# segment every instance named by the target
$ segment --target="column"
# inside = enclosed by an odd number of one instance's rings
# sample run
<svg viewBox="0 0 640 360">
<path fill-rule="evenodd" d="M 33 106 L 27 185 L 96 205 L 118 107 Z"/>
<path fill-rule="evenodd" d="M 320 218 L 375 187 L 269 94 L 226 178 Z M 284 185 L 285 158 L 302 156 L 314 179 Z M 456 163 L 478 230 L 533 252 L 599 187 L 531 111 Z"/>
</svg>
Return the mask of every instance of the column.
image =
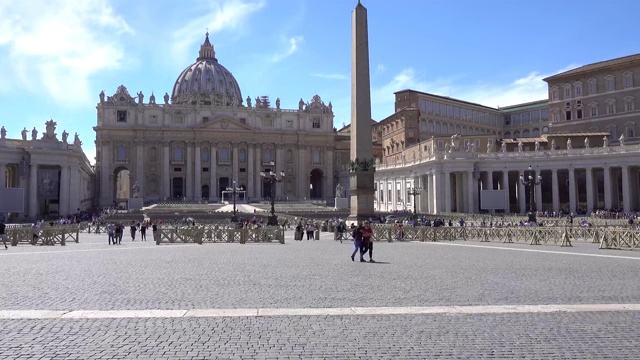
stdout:
<svg viewBox="0 0 640 360">
<path fill-rule="evenodd" d="M 210 201 L 215 201 L 218 197 L 218 193 L 217 189 L 218 185 L 217 180 L 217 151 L 216 144 L 212 142 L 210 148 L 210 170 L 209 168 L 210 176 Z"/>
<path fill-rule="evenodd" d="M 255 163 L 256 167 L 255 186 L 255 196 L 259 199 L 263 199 L 263 193 L 262 195 L 263 187 L 263 179 L 259 174 L 262 170 L 262 155 L 261 151 L 262 145 L 260 144 L 256 144 L 255 149 Z"/>
<path fill-rule="evenodd" d="M 69 213 L 72 214 L 77 213 L 79 208 L 80 208 L 81 198 L 83 198 L 86 190 L 86 184 L 82 180 L 79 172 L 79 168 L 76 166 L 70 168 L 70 183 L 69 187 L 71 191 L 69 195 Z"/>
<path fill-rule="evenodd" d="M 432 205 L 431 206 L 434 214 L 442 212 L 442 199 L 441 195 L 442 191 L 442 174 L 438 173 L 439 172 L 435 172 L 431 174 L 432 178 L 430 190 L 430 197 Z"/>
<path fill-rule="evenodd" d="M 112 192 L 113 190 L 110 186 L 110 175 L 111 177 L 110 164 L 112 163 L 111 154 L 111 141 L 102 141 L 101 146 L 102 154 L 100 174 L 100 202 L 102 206 L 113 206 Z"/>
<path fill-rule="evenodd" d="M 576 214 L 576 194 L 575 173 L 575 169 L 571 168 L 569 170 L 569 191 L 570 213 Z"/>
<path fill-rule="evenodd" d="M 445 203 L 445 210 L 444 208 L 445 213 L 451 213 L 452 204 L 451 203 L 451 173 L 445 170 L 444 175 L 444 187 L 445 191 L 444 195 Z"/>
<path fill-rule="evenodd" d="M 510 199 L 509 180 L 508 171 L 505 169 L 502 173 L 502 183 L 501 190 L 505 190 L 506 192 L 506 199 L 507 205 L 506 203 L 507 208 L 505 209 L 504 210 L 504 214 L 510 214 Z"/>
<path fill-rule="evenodd" d="M 487 189 L 485 190 L 494 190 L 493 175 L 493 171 L 487 171 Z"/>
<path fill-rule="evenodd" d="M 254 187 L 256 179 L 255 180 L 254 169 L 255 165 L 254 164 L 254 159 L 255 143 L 248 143 L 247 155 L 248 159 L 247 170 L 247 194 L 248 200 L 255 197 Z M 292 175 L 294 174 L 289 174 Z"/>
<path fill-rule="evenodd" d="M 473 175 L 473 171 L 467 171 L 466 175 L 467 179 L 467 192 L 466 190 L 467 196 L 467 213 L 477 213 L 478 211 L 476 210 L 475 203 L 475 180 Z"/>
<path fill-rule="evenodd" d="M 171 185 L 170 172 L 169 170 L 170 166 L 170 161 L 169 142 L 163 142 L 162 169 L 162 178 L 161 182 L 162 190 L 162 196 L 166 199 L 171 198 L 171 193 L 170 189 Z"/>
<path fill-rule="evenodd" d="M 239 185 L 239 181 L 238 177 L 239 173 L 239 146 L 237 142 L 232 143 L 232 179 L 229 186 L 233 186 L 231 182 L 236 179 L 237 185 Z"/>
<path fill-rule="evenodd" d="M 186 154 L 186 174 L 185 178 L 186 186 L 186 198 L 190 200 L 194 199 L 194 191 L 193 187 L 194 183 L 194 173 L 193 168 L 194 160 L 193 151 L 194 143 L 191 141 L 187 141 L 186 145 L 187 149 Z"/>
<path fill-rule="evenodd" d="M 299 198 L 308 198 L 309 195 L 307 194 L 309 185 L 309 175 L 306 169 L 306 151 L 307 145 L 303 145 L 299 145 L 298 160 L 298 164 L 299 168 L 297 172 L 298 178 L 298 194 Z"/>
<path fill-rule="evenodd" d="M 326 175 L 326 185 L 325 199 L 329 199 L 333 198 L 333 193 L 337 183 L 334 183 L 334 172 L 333 168 L 334 150 L 334 146 L 326 146 L 326 156 L 323 160 L 325 161 L 327 174 Z"/>
<path fill-rule="evenodd" d="M 145 185 L 144 168 L 145 163 L 144 160 L 144 141 L 136 141 L 136 162 L 135 160 L 136 167 L 136 173 L 134 181 L 134 184 L 129 184 L 132 186 L 137 182 L 139 189 L 139 197 L 144 198 Z"/>
<path fill-rule="evenodd" d="M 284 147 L 280 144 L 276 144 L 276 169 L 274 170 L 279 177 L 280 172 L 284 170 Z M 280 182 L 276 184 L 276 198 L 280 198 L 284 197 L 284 183 Z"/>
<path fill-rule="evenodd" d="M 592 168 L 585 168 L 586 172 L 586 185 L 587 207 L 587 216 L 591 215 L 590 214 L 594 209 L 594 200 L 595 194 L 594 196 L 593 175 Z"/>
<path fill-rule="evenodd" d="M 30 168 L 29 193 L 29 205 L 28 214 L 31 219 L 35 219 L 39 213 L 38 204 L 37 192 L 38 164 L 33 162 L 32 161 Z"/>
<path fill-rule="evenodd" d="M 559 196 L 558 173 L 558 169 L 553 169 L 551 170 L 552 176 L 552 202 L 553 210 L 555 213 L 559 213 Z"/>
<path fill-rule="evenodd" d="M 539 182 L 535 187 L 535 206 L 536 204 L 535 210 L 540 211 L 544 210 L 543 209 L 542 190 L 542 178 L 538 181 L 536 177 L 536 181 Z M 535 175 L 540 175 L 541 177 L 541 171 L 537 171 L 539 172 Z"/>
<path fill-rule="evenodd" d="M 202 201 L 202 171 L 201 148 L 201 143 L 196 141 L 195 146 L 195 160 L 194 189 L 195 201 Z"/>
<path fill-rule="evenodd" d="M 62 165 L 60 171 L 61 171 L 60 180 L 59 206 L 59 214 L 62 216 L 67 216 L 69 213 L 69 204 L 70 188 L 69 190 L 70 182 L 70 173 L 68 165 Z"/>
<path fill-rule="evenodd" d="M 612 203 L 611 182 L 611 168 L 609 167 L 605 167 L 603 168 L 604 176 L 604 203 L 605 209 L 607 209 L 608 210 L 612 208 Z"/>
<path fill-rule="evenodd" d="M 7 184 L 6 183 L 6 164 L 0 164 L 0 189 L 6 188 Z"/>
<path fill-rule="evenodd" d="M 518 179 L 517 183 L 518 191 L 518 197 L 520 210 L 520 214 L 525 214 L 527 210 L 526 203 L 526 191 L 525 187 L 520 180 L 522 177 L 526 176 L 526 171 L 520 170 Z"/>
<path fill-rule="evenodd" d="M 621 168 L 622 181 L 623 199 L 623 212 L 631 212 L 631 193 L 629 177 L 629 167 L 624 164 Z"/>
</svg>

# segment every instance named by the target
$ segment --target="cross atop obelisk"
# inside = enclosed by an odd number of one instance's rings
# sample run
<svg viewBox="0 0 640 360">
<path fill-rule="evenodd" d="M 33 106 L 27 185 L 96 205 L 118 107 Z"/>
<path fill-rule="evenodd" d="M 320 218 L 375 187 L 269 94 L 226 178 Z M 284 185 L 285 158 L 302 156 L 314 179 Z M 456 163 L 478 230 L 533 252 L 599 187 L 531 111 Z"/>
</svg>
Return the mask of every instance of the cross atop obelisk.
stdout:
<svg viewBox="0 0 640 360">
<path fill-rule="evenodd" d="M 351 126 L 350 131 L 351 141 L 350 158 L 351 156 L 350 171 L 350 213 L 349 220 L 357 221 L 366 219 L 374 215 L 374 162 L 372 146 L 371 117 L 370 80 L 369 60 L 368 37 L 367 10 L 359 1 L 352 13 L 352 69 L 351 92 Z"/>
</svg>

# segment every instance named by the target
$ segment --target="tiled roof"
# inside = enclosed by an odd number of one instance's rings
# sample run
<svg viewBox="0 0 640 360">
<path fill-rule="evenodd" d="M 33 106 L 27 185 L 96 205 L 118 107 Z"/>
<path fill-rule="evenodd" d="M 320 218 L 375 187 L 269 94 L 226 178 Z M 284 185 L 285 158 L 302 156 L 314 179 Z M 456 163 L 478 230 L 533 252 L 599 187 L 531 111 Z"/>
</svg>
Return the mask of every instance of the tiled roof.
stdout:
<svg viewBox="0 0 640 360">
<path fill-rule="evenodd" d="M 635 54 L 631 55 L 613 59 L 594 63 L 586 65 L 567 71 L 546 78 L 542 81 L 546 81 L 571 75 L 598 70 L 617 65 L 623 64 L 629 62 L 640 61 L 640 54 Z"/>
</svg>

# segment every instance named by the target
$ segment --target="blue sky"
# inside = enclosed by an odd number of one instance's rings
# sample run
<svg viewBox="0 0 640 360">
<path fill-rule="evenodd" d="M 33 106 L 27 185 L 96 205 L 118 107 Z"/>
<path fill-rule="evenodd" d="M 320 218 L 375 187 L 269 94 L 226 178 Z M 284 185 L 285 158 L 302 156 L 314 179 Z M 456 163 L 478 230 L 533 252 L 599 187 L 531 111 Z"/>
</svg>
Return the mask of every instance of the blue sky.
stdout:
<svg viewBox="0 0 640 360">
<path fill-rule="evenodd" d="M 282 108 L 296 108 L 300 98 L 308 101 L 317 93 L 326 102 L 332 101 L 335 115 L 334 124 L 339 128 L 350 121 L 350 50 L 351 12 L 357 0 L 191 0 L 187 1 L 65 0 L 0 0 L 0 125 L 4 125 L 10 138 L 19 138 L 21 128 L 44 130 L 44 122 L 51 118 L 57 121 L 59 137 L 64 128 L 72 135 L 77 131 L 89 158 L 93 159 L 98 94 L 102 89 L 110 96 L 121 83 L 133 94 L 143 91 L 146 102 L 152 90 L 160 102 L 164 92 L 171 93 L 176 78 L 182 70 L 194 61 L 207 28 L 219 60 L 237 79 L 244 97 L 270 96 L 273 101 L 280 96 Z M 408 88 L 449 96 L 496 107 L 547 98 L 543 77 L 581 65 L 640 52 L 636 26 L 640 0 L 597 0 L 362 0 L 368 9 L 372 98 L 372 116 L 378 121 L 393 113 L 393 92 Z"/>
</svg>

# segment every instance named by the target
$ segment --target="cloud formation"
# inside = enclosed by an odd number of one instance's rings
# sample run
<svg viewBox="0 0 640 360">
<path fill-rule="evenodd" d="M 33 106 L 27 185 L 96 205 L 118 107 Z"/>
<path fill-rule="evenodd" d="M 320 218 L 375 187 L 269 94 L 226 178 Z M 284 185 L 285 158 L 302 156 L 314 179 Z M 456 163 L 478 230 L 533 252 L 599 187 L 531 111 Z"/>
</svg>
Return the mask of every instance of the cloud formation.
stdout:
<svg viewBox="0 0 640 360">
<path fill-rule="evenodd" d="M 348 76 L 343 74 L 335 73 L 326 74 L 318 73 L 313 73 L 312 76 L 315 77 L 332 80 L 344 80 L 348 79 Z"/>
<path fill-rule="evenodd" d="M 279 62 L 289 57 L 295 53 L 298 49 L 299 45 L 304 42 L 303 36 L 295 36 L 288 39 L 289 48 L 284 51 L 279 53 L 274 54 L 270 59 L 274 62 Z"/>
<path fill-rule="evenodd" d="M 0 24 L 0 56 L 4 57 L 2 78 L 5 82 L 5 87 L 23 87 L 34 93 L 45 92 L 55 100 L 68 105 L 86 105 L 94 95 L 90 94 L 89 78 L 102 70 L 118 68 L 122 63 L 124 56 L 124 50 L 118 39 L 120 35 L 134 33 L 123 17 L 114 12 L 113 8 L 105 1 L 93 0 L 74 1 L 70 0 L 32 0 L 28 1 L 12 0 L 0 1 L 0 16 L 3 20 Z M 68 97 L 70 89 L 73 89 L 73 97 Z"/>
</svg>

